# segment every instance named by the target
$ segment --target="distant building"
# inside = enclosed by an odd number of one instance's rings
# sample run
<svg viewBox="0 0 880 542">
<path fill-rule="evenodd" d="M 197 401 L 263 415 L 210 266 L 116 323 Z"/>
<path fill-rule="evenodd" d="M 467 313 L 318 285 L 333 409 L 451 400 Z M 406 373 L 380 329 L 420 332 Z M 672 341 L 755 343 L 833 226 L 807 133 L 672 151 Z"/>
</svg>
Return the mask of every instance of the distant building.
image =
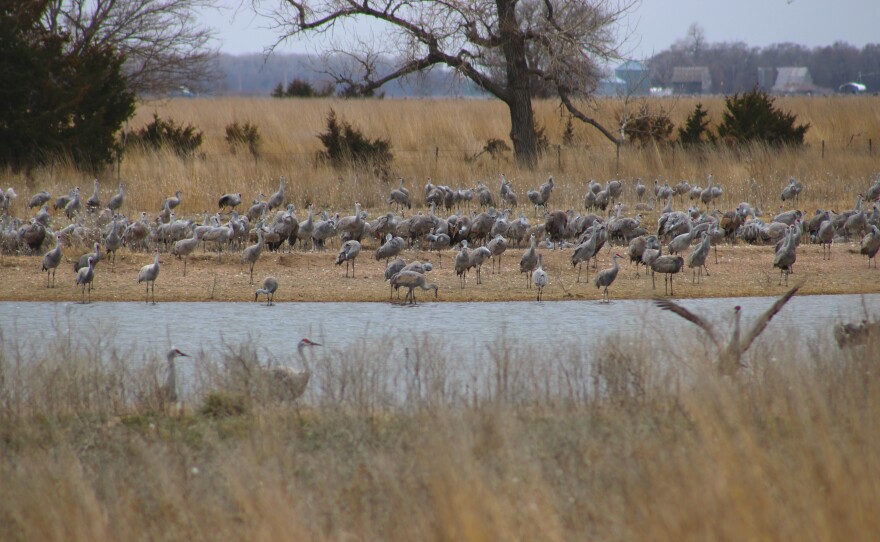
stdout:
<svg viewBox="0 0 880 542">
<path fill-rule="evenodd" d="M 618 77 L 612 76 L 600 79 L 596 91 L 597 94 L 603 96 L 611 96 L 616 97 L 626 95 L 626 81 Z"/>
<path fill-rule="evenodd" d="M 690 95 L 703 94 L 710 92 L 712 83 L 710 73 L 708 67 L 674 67 L 671 82 L 672 90 L 674 94 Z"/>
<path fill-rule="evenodd" d="M 625 85 L 625 93 L 629 95 L 648 95 L 650 91 L 650 87 L 649 68 L 644 63 L 633 60 L 629 60 L 614 70 L 616 77 L 624 81 Z"/>
<path fill-rule="evenodd" d="M 867 86 L 861 83 L 855 82 L 849 82 L 840 86 L 838 90 L 844 94 L 861 94 L 867 92 Z"/>
<path fill-rule="evenodd" d="M 807 95 L 818 94 L 828 94 L 830 91 L 815 85 L 807 67 L 778 67 L 775 82 L 771 90 L 773 93 L 790 95 L 795 94 L 803 94 Z"/>
</svg>

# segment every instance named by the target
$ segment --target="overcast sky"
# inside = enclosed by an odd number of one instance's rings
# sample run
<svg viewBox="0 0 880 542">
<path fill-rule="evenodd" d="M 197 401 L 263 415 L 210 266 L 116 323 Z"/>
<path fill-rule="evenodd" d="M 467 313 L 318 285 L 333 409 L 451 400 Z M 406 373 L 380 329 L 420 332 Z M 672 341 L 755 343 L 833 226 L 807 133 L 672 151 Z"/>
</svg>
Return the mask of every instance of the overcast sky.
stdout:
<svg viewBox="0 0 880 542">
<path fill-rule="evenodd" d="M 629 34 L 625 48 L 631 58 L 646 58 L 669 47 L 673 42 L 684 37 L 690 25 L 695 22 L 703 28 L 707 42 L 741 41 L 751 46 L 765 46 L 773 43 L 792 42 L 812 47 L 842 41 L 861 47 L 868 43 L 880 43 L 880 1 L 872 0 L 642 0 L 630 17 L 626 28 L 621 28 L 621 34 Z M 220 51 L 233 54 L 261 52 L 276 41 L 278 34 L 269 29 L 271 21 L 255 16 L 247 1 L 242 8 L 240 0 L 219 0 L 219 4 L 229 6 L 221 12 L 213 11 L 204 13 L 204 24 L 216 30 Z M 276 50 L 283 52 L 315 52 L 321 46 L 314 41 L 287 42 Z M 266 5 L 276 4 L 271 0 Z"/>
</svg>

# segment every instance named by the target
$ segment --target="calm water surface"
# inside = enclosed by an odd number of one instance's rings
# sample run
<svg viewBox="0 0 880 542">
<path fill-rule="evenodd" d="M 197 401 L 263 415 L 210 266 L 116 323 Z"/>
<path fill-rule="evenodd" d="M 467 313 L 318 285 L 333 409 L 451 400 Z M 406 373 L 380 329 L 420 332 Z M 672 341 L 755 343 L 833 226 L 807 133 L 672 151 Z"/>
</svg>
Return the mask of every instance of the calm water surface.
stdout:
<svg viewBox="0 0 880 542">
<path fill-rule="evenodd" d="M 604 304 L 593 301 L 465 303 L 421 303 L 413 308 L 385 303 L 283 303 L 270 307 L 254 303 L 161 303 L 153 306 L 140 303 L 95 303 L 90 305 L 36 302 L 0 302 L 0 336 L 4 350 L 24 345 L 36 352 L 41 344 L 68 337 L 80 344 L 102 340 L 104 345 L 159 356 L 172 344 L 189 351 L 220 352 L 229 346 L 252 340 L 270 356 L 290 356 L 301 337 L 322 341 L 329 347 L 344 350 L 353 346 L 403 342 L 405 338 L 426 336 L 457 348 L 479 349 L 503 336 L 518 344 L 530 346 L 571 341 L 587 346 L 610 334 L 648 338 L 682 331 L 691 326 L 678 317 L 655 307 L 649 300 L 625 300 Z M 874 315 L 880 307 L 880 295 L 795 296 L 769 325 L 767 333 L 785 333 L 792 330 L 826 329 L 838 321 L 861 320 L 867 310 Z M 683 299 L 682 305 L 725 326 L 735 304 L 743 307 L 744 325 L 767 309 L 776 298 Z"/>
</svg>

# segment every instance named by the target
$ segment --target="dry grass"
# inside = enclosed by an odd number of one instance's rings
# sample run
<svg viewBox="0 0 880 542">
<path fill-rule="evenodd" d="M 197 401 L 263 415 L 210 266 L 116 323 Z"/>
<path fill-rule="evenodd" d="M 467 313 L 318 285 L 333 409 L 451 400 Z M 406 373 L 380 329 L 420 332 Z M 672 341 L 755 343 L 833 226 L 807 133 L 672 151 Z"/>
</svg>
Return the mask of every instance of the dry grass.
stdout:
<svg viewBox="0 0 880 542">
<path fill-rule="evenodd" d="M 880 434 L 878 422 L 878 345 L 840 353 L 823 332 L 803 331 L 812 338 L 782 351 L 772 337 L 758 342 L 750 355 L 750 368 L 735 380 L 720 379 L 690 338 L 678 338 L 672 345 L 653 329 L 639 341 L 609 335 L 600 348 L 585 352 L 576 339 L 559 340 L 547 351 L 504 347 L 505 337 L 489 344 L 490 364 L 472 365 L 434 337 L 412 337 L 391 351 L 378 339 L 345 351 L 324 350 L 313 360 L 314 380 L 300 406 L 275 405 L 252 393 L 242 398 L 244 414 L 211 417 L 197 410 L 210 393 L 216 403 L 233 400 L 236 368 L 255 348 L 239 344 L 226 355 L 197 356 L 183 415 L 171 415 L 157 402 L 159 362 L 112 352 L 103 364 L 94 346 L 59 338 L 41 354 L 30 355 L 26 345 L 7 343 L 0 366 L 0 537 L 4 540 L 280 540 L 640 540 L 773 539 L 872 540 L 880 528 L 877 504 Z M 463 364 L 469 377 L 455 376 Z M 404 345 L 415 358 L 401 356 Z"/>
<path fill-rule="evenodd" d="M 316 135 L 323 131 L 330 108 L 372 137 L 389 137 L 395 156 L 392 175 L 405 177 L 417 193 L 426 179 L 453 186 L 473 186 L 480 178 L 496 189 L 498 172 L 505 172 L 524 197 L 525 190 L 542 182 L 549 171 L 557 175 L 556 206 L 580 209 L 586 180 L 593 178 L 602 181 L 614 177 L 671 180 L 687 179 L 701 185 L 710 171 L 728 192 L 723 204 L 731 206 L 745 199 L 771 209 L 777 205 L 778 194 L 792 174 L 808 186 L 801 205 L 810 208 L 821 205 L 847 207 L 876 173 L 880 139 L 880 98 L 874 96 L 819 98 L 780 98 L 777 103 L 811 125 L 805 149 L 778 152 L 758 147 L 739 154 L 725 149 L 695 154 L 657 148 L 624 148 L 618 161 L 614 147 L 595 130 L 575 124 L 575 145 L 557 150 L 567 120 L 553 102 L 536 102 L 536 118 L 546 129 L 552 147 L 535 172 L 518 170 L 509 154 L 496 161 L 485 155 L 472 163 L 464 159 L 477 153 L 490 138 L 507 139 L 509 120 L 505 106 L 496 100 L 287 100 L 251 98 L 201 98 L 142 103 L 128 129 L 134 130 L 151 120 L 153 113 L 180 123 L 192 123 L 206 134 L 199 159 L 181 159 L 172 153 L 128 152 L 120 167 L 121 180 L 129 186 L 128 215 L 143 210 L 158 212 L 162 199 L 180 188 L 184 193 L 183 214 L 193 214 L 215 207 L 217 197 L 224 192 L 242 192 L 247 202 L 259 192 L 270 193 L 277 187 L 277 176 L 283 174 L 291 181 L 290 197 L 301 209 L 310 201 L 320 208 L 347 209 L 357 200 L 374 213 L 385 208 L 384 199 L 393 184 L 356 171 L 335 170 L 316 163 L 315 154 L 322 149 Z M 30 186 L 24 177 L 4 171 L 1 182 L 27 195 L 45 187 L 58 194 L 77 184 L 90 191 L 89 177 L 60 162 L 34 172 Z M 233 153 L 224 139 L 226 125 L 236 121 L 256 123 L 263 137 L 262 157 L 256 161 L 246 152 Z M 592 113 L 607 126 L 614 127 L 625 106 L 634 113 L 640 104 L 610 99 L 595 102 Z M 687 98 L 648 100 L 652 111 L 666 110 L 679 126 L 698 100 Z M 724 106 L 721 97 L 707 97 L 701 100 L 716 123 Z M 102 174 L 107 199 L 116 182 L 115 168 Z"/>
</svg>

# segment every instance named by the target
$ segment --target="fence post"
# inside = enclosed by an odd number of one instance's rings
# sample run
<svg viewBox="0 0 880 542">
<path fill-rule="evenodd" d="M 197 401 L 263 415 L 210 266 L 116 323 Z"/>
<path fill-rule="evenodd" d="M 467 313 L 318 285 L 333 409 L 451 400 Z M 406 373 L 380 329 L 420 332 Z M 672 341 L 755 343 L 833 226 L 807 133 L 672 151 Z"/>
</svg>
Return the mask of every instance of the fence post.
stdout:
<svg viewBox="0 0 880 542">
<path fill-rule="evenodd" d="M 821 158 L 824 159 L 825 151 L 825 142 L 826 141 L 822 140 L 821 145 Z"/>
<path fill-rule="evenodd" d="M 621 144 L 617 143 L 616 146 L 616 161 L 615 172 L 615 176 L 619 175 L 620 152 L 620 150 Z"/>
<path fill-rule="evenodd" d="M 435 147 L 435 167 L 438 165 L 439 161 L 439 146 Z"/>
<path fill-rule="evenodd" d="M 868 141 L 868 146 L 869 156 L 872 156 L 872 138 L 869 138 Z"/>
<path fill-rule="evenodd" d="M 557 167 L 558 171 L 562 171 L 561 158 L 561 145 L 556 145 L 557 155 Z"/>
</svg>

